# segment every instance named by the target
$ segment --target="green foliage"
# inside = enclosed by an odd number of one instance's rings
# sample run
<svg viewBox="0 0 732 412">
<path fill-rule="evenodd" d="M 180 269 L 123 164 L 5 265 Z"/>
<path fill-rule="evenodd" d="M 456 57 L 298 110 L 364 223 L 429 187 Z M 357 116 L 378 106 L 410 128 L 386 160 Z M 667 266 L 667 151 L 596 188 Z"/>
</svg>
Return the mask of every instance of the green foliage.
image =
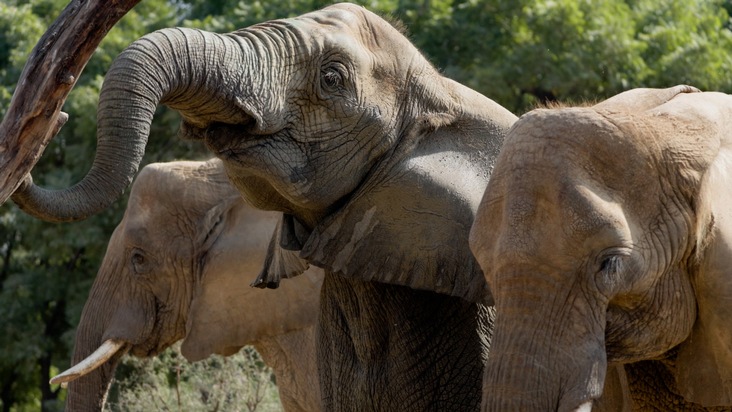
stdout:
<svg viewBox="0 0 732 412">
<path fill-rule="evenodd" d="M 106 409 L 111 412 L 142 411 L 211 411 L 274 412 L 282 410 L 272 370 L 264 364 L 259 355 L 252 347 L 246 347 L 235 355 L 226 358 L 215 355 L 203 361 L 192 363 L 187 362 L 180 354 L 178 344 L 154 358 L 142 359 L 127 357 L 123 362 L 117 375 L 126 375 L 126 377 L 113 383 Z"/>
<path fill-rule="evenodd" d="M 472 87 L 519 114 L 538 103 L 554 99 L 574 101 L 598 100 L 632 87 L 664 87 L 686 82 L 706 90 L 732 91 L 732 24 L 729 17 L 731 0 L 357 0 L 366 8 L 404 21 L 413 42 L 448 76 Z M 53 372 L 68 367 L 74 329 L 111 232 L 125 207 L 123 199 L 105 212 L 86 221 L 72 224 L 47 224 L 25 216 L 10 203 L 0 206 L 0 319 L 4 320 L 0 341 L 0 400 L 4 411 L 58 410 L 65 394 L 46 382 Z M 63 108 L 71 118 L 48 147 L 33 173 L 37 182 L 48 187 L 65 187 L 79 180 L 91 165 L 95 146 L 96 106 L 103 77 L 113 58 L 135 38 L 162 27 L 181 25 L 225 32 L 266 20 L 297 15 L 331 3 L 323 0 L 171 0 L 144 0 L 109 33 L 87 66 Z M 44 31 L 65 6 L 67 0 L 1 0 L 0 5 L 0 117 L 4 114 L 27 56 Z M 208 157 L 204 149 L 193 143 L 172 139 L 178 127 L 178 114 L 160 107 L 154 121 L 145 162 Z M 203 372 L 194 372 L 190 378 L 170 381 L 182 391 L 198 391 L 192 379 Z M 183 368 L 179 358 L 172 355 L 160 361 Z"/>
<path fill-rule="evenodd" d="M 521 113 L 537 103 L 555 100 L 574 101 L 599 100 L 633 87 L 666 87 L 682 83 L 691 84 L 706 90 L 732 91 L 732 78 L 726 74 L 732 67 L 732 33 L 729 29 L 729 16 L 721 1 L 710 0 L 689 1 L 681 0 L 520 0 L 458 0 L 451 3 L 451 11 L 447 16 L 441 11 L 436 15 L 443 21 L 428 33 L 421 33 L 415 41 L 447 75 L 482 92 L 516 113 Z"/>
<path fill-rule="evenodd" d="M 34 14 L 30 3 L 19 6 L 9 3 L 1 2 L 0 7 L 0 54 L 0 80 L 4 87 L 0 88 L 0 111 L 4 112 L 4 108 L 8 106 L 14 87 L 15 82 L 19 76 L 26 59 L 32 48 L 45 29 L 45 25 L 41 18 Z M 24 22 L 18 25 L 17 22 Z"/>
<path fill-rule="evenodd" d="M 692 84 L 702 89 L 713 90 L 732 91 L 732 78 L 726 73 L 732 66 L 732 33 L 729 29 L 729 15 L 727 9 L 720 7 L 720 2 L 700 0 L 692 1 L 670 1 L 660 7 L 651 0 L 637 2 L 636 11 L 642 18 L 637 20 L 638 37 L 647 45 L 642 55 L 653 70 L 653 76 L 647 76 L 647 86 L 656 87 L 672 82 Z"/>
</svg>

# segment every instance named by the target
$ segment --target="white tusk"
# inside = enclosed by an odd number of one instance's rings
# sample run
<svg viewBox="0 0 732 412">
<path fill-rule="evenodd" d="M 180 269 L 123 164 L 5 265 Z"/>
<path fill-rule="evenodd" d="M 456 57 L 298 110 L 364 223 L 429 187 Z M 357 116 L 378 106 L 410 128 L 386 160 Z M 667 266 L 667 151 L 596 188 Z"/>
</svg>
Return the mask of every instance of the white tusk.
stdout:
<svg viewBox="0 0 732 412">
<path fill-rule="evenodd" d="M 93 371 L 108 360 L 123 348 L 126 344 L 124 341 L 115 339 L 108 339 L 98 349 L 86 358 L 74 366 L 49 380 L 51 384 L 61 384 L 64 388 L 67 383 L 83 376 Z"/>
<path fill-rule="evenodd" d="M 576 409 L 575 408 L 575 412 L 591 412 L 592 408 L 592 401 L 589 401 L 582 404 Z"/>
</svg>

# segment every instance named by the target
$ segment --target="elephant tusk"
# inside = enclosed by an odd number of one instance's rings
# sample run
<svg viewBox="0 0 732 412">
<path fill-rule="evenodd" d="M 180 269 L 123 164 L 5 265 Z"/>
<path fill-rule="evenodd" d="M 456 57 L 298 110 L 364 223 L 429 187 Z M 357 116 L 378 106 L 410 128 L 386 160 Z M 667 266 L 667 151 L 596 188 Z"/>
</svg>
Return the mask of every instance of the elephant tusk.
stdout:
<svg viewBox="0 0 732 412">
<path fill-rule="evenodd" d="M 575 412 L 591 412 L 592 408 L 592 401 L 588 401 L 579 406 L 576 410 L 575 408 Z"/>
<path fill-rule="evenodd" d="M 83 376 L 93 371 L 116 354 L 126 345 L 125 341 L 114 339 L 109 339 L 104 342 L 96 351 L 74 366 L 54 377 L 50 379 L 50 384 L 61 384 L 64 388 L 67 383 Z"/>
</svg>

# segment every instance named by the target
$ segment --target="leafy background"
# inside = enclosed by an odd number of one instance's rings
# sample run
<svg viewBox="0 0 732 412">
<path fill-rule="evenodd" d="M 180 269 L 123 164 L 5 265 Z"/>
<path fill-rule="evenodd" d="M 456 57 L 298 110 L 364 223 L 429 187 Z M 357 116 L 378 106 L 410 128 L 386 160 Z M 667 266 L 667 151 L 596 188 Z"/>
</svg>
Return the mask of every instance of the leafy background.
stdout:
<svg viewBox="0 0 732 412">
<path fill-rule="evenodd" d="M 729 17 L 732 0 L 373 0 L 356 2 L 376 12 L 395 17 L 407 25 L 412 41 L 448 76 L 483 93 L 519 115 L 539 103 L 556 100 L 575 102 L 599 100 L 633 87 L 666 87 L 686 82 L 705 90 L 732 91 L 732 24 Z M 51 375 L 68 367 L 75 327 L 109 237 L 125 206 L 123 199 L 103 213 L 80 223 L 49 224 L 25 216 L 10 202 L 0 206 L 0 394 L 2 411 L 52 411 L 62 409 L 64 391 L 47 383 Z M 141 35 L 166 26 L 188 26 L 223 32 L 275 18 L 289 17 L 326 6 L 329 1 L 301 0 L 243 1 L 234 0 L 144 0 L 109 33 L 90 61 L 63 109 L 71 118 L 48 147 L 34 171 L 35 180 L 46 187 L 65 187 L 79 180 L 90 167 L 95 147 L 95 114 L 98 95 L 105 71 L 118 53 Z M 0 116 L 4 115 L 27 56 L 44 31 L 66 5 L 66 0 L 1 0 L 0 5 Z M 156 384 L 180 391 L 195 390 L 193 382 L 207 374 L 198 369 L 182 379 L 180 357 L 171 351 L 153 363 L 130 360 L 118 371 L 118 379 L 126 385 L 117 385 L 112 399 L 123 403 L 125 391 L 143 387 L 148 378 L 163 373 Z M 209 157 L 200 146 L 174 138 L 179 121 L 176 113 L 161 107 L 155 118 L 144 163 L 185 158 L 198 159 Z M 223 370 L 221 362 L 238 365 L 239 360 L 213 359 L 209 370 Z M 211 405 L 186 408 L 174 403 L 170 410 L 214 410 Z M 145 409 L 128 403 L 126 410 Z"/>
</svg>

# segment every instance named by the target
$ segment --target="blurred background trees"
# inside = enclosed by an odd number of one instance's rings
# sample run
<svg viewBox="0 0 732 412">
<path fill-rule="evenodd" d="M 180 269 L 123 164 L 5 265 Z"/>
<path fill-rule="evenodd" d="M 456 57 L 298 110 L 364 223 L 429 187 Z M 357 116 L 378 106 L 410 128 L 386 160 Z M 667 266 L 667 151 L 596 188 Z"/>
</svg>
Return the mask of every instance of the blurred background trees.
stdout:
<svg viewBox="0 0 732 412">
<path fill-rule="evenodd" d="M 664 87 L 684 83 L 704 89 L 732 93 L 732 45 L 731 0 L 357 0 L 371 10 L 403 21 L 413 41 L 444 74 L 481 92 L 519 115 L 537 104 L 555 100 L 575 102 L 599 100 L 633 87 Z M 88 220 L 71 224 L 47 224 L 25 216 L 10 202 L 0 206 L 0 382 L 0 403 L 3 411 L 60 410 L 64 392 L 47 384 L 51 374 L 68 367 L 75 327 L 111 231 L 121 217 L 125 202 L 119 200 L 112 208 Z M 34 179 L 46 187 L 66 187 L 79 180 L 90 167 L 95 147 L 95 114 L 99 90 L 106 70 L 115 56 L 131 42 L 146 33 L 166 26 L 188 26 L 223 32 L 271 19 L 294 16 L 332 3 L 324 0 L 284 0 L 252 1 L 226 0 L 144 0 L 111 31 L 91 60 L 63 108 L 71 118 L 48 147 L 34 171 Z M 0 5 L 0 118 L 5 113 L 23 64 L 38 39 L 66 4 L 66 0 L 1 0 Z M 173 138 L 179 125 L 176 113 L 159 107 L 144 163 L 182 158 L 199 159 L 210 156 L 199 145 Z"/>
</svg>

